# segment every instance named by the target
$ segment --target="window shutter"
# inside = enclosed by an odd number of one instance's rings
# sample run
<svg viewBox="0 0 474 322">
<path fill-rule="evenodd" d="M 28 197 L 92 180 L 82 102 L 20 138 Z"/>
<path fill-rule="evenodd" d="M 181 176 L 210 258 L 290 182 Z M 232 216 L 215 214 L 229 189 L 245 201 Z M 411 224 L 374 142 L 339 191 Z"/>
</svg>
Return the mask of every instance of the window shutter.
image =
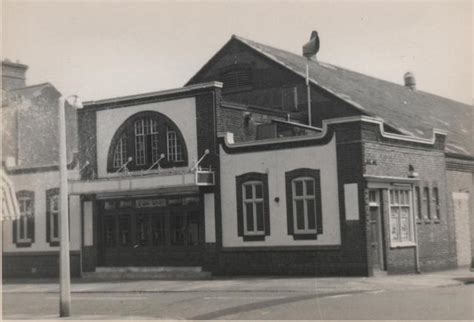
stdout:
<svg viewBox="0 0 474 322">
<path fill-rule="evenodd" d="M 50 211 L 50 200 L 51 194 L 48 190 L 46 193 L 46 242 L 50 243 L 51 242 L 50 237 L 51 234 L 50 229 L 51 214 Z"/>
<path fill-rule="evenodd" d="M 32 240 L 31 241 L 33 244 L 35 237 L 35 229 L 34 220 L 34 216 L 30 216 L 32 217 L 28 218 L 27 223 L 28 238 Z"/>
<path fill-rule="evenodd" d="M 237 224 L 238 236 L 243 236 L 243 219 L 242 198 L 242 180 L 240 176 L 236 178 L 236 191 L 237 211 Z"/>
<path fill-rule="evenodd" d="M 19 219 L 15 219 L 15 221 L 14 219 L 12 223 L 13 231 L 13 243 L 17 244 L 17 224 L 18 220 L 21 220 Z"/>
<path fill-rule="evenodd" d="M 321 184 L 320 179 L 320 170 L 314 170 L 313 177 L 314 175 L 315 181 L 315 185 L 316 207 L 316 220 L 317 234 L 322 234 L 323 232 L 322 208 Z"/>
<path fill-rule="evenodd" d="M 265 174 L 262 177 L 263 181 L 264 197 L 264 210 L 265 230 L 265 235 L 269 236 L 270 234 L 270 220 L 269 201 L 269 197 L 268 180 L 268 176 L 269 175 Z"/>
<path fill-rule="evenodd" d="M 293 223 L 293 206 L 292 193 L 292 189 L 291 182 L 292 176 L 290 172 L 286 172 L 288 173 L 285 173 L 285 178 L 286 186 L 285 184 L 286 192 L 287 213 L 287 225 L 288 235 L 292 235 L 294 234 Z"/>
</svg>

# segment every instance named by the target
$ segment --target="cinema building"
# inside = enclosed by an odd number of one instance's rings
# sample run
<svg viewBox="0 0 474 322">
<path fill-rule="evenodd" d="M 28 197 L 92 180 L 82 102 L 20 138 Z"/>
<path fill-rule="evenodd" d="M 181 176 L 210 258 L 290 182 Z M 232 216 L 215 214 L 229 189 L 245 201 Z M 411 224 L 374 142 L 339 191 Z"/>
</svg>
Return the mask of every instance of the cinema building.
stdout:
<svg viewBox="0 0 474 322">
<path fill-rule="evenodd" d="M 214 275 L 372 275 L 379 272 L 408 273 L 446 269 L 469 264 L 472 258 L 469 222 L 472 218 L 472 180 L 474 165 L 472 146 L 472 107 L 417 90 L 414 86 L 392 84 L 317 61 L 310 61 L 311 127 L 308 121 L 305 76 L 306 58 L 234 36 L 184 87 L 157 92 L 86 102 L 84 108 L 77 111 L 78 130 L 77 176 L 69 179 L 70 200 L 75 199 L 71 229 L 78 237 L 74 272 L 78 275 L 95 272 L 103 268 L 134 267 L 197 267 Z M 10 256 L 7 265 L 18 266 L 18 257 Z M 4 240 L 13 254 L 16 249 L 13 240 Z M 36 230 L 36 240 L 45 238 L 43 231 Z"/>
</svg>

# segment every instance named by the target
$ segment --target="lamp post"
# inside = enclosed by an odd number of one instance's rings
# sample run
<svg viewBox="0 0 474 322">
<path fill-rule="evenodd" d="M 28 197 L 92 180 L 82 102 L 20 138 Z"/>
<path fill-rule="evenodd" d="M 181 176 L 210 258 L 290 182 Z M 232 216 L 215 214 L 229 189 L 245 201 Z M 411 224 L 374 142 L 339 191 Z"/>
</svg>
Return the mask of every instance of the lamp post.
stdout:
<svg viewBox="0 0 474 322">
<path fill-rule="evenodd" d="M 70 315 L 71 298 L 70 285 L 70 256 L 69 233 L 68 197 L 67 159 L 66 140 L 66 124 L 65 113 L 66 103 L 76 108 L 82 108 L 82 104 L 76 95 L 72 95 L 65 98 L 62 96 L 59 100 L 58 108 L 59 124 L 59 156 L 60 162 L 59 166 L 60 172 L 60 216 L 59 220 L 60 226 L 60 317 L 69 317 Z"/>
</svg>

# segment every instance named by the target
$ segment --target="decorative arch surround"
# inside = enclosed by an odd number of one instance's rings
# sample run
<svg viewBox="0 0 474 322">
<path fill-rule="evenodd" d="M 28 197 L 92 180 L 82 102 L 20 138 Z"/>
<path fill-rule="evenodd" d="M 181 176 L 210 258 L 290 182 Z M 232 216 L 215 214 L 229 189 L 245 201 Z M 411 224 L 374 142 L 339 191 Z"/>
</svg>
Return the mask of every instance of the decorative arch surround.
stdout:
<svg viewBox="0 0 474 322">
<path fill-rule="evenodd" d="M 164 153 L 164 157 L 160 162 L 160 168 L 181 167 L 188 165 L 188 155 L 185 142 L 180 130 L 172 120 L 163 114 L 155 111 L 143 111 L 135 114 L 129 117 L 118 129 L 112 138 L 108 153 L 107 162 L 107 172 L 115 172 L 131 158 L 131 160 L 127 165 L 128 170 L 132 171 L 149 169 Z"/>
</svg>

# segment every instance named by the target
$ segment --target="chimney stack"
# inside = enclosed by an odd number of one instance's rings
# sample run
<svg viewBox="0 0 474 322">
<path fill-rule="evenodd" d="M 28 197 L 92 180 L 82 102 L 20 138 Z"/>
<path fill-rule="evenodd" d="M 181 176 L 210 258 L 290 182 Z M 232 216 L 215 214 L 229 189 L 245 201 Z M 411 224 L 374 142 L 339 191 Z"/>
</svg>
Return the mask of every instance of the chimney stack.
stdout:
<svg viewBox="0 0 474 322">
<path fill-rule="evenodd" d="M 29 66 L 21 64 L 17 62 L 13 62 L 7 59 L 2 62 L 2 89 L 6 90 L 10 90 L 18 88 L 25 87 L 26 85 L 26 72 Z"/>
<path fill-rule="evenodd" d="M 406 72 L 404 75 L 404 81 L 405 87 L 406 87 L 412 90 L 416 90 L 416 80 L 414 74 L 411 72 Z"/>
</svg>

